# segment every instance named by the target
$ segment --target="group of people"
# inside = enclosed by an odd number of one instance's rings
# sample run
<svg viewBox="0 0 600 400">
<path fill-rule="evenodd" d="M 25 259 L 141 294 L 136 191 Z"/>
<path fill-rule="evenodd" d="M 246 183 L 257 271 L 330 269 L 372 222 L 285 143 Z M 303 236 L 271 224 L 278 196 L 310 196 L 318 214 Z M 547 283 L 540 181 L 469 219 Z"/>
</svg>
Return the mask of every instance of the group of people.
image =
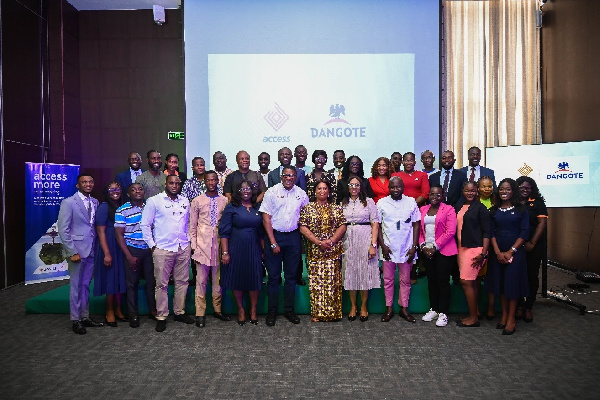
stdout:
<svg viewBox="0 0 600 400">
<path fill-rule="evenodd" d="M 133 329 L 140 325 L 138 310 L 138 286 L 143 276 L 150 319 L 156 319 L 156 332 L 165 331 L 169 312 L 168 287 L 172 278 L 174 321 L 206 327 L 206 286 L 211 279 L 214 317 L 225 322 L 232 319 L 221 310 L 222 290 L 232 290 L 238 307 L 237 324 L 258 324 L 257 303 L 265 274 L 268 298 L 267 326 L 275 326 L 278 314 L 280 285 L 284 279 L 283 317 L 295 324 L 301 322 L 294 309 L 296 284 L 303 284 L 303 252 L 306 256 L 312 322 L 342 320 L 342 291 L 347 289 L 351 305 L 348 320 L 368 321 L 368 290 L 383 286 L 387 308 L 380 321 L 389 322 L 395 315 L 393 307 L 396 269 L 399 277 L 399 316 L 409 322 L 417 322 L 408 309 L 411 285 L 416 282 L 416 266 L 427 270 L 430 310 L 421 319 L 447 326 L 450 303 L 450 278 L 463 287 L 470 314 L 456 322 L 459 327 L 478 327 L 481 315 L 477 300 L 482 278 L 489 296 L 488 319 L 495 318 L 495 299 L 500 296 L 503 316 L 496 326 L 506 335 L 514 334 L 516 318 L 530 323 L 538 282 L 539 265 L 546 252 L 546 206 L 532 178 L 502 179 L 497 187 L 493 171 L 480 165 L 481 151 L 476 146 L 468 150 L 469 166 L 455 170 L 453 152 L 444 151 L 439 170 L 434 167 L 435 156 L 429 149 L 420 154 L 424 170 L 416 170 L 416 155 L 410 152 L 377 158 L 366 178 L 361 158 L 338 149 L 333 155 L 334 169 L 326 169 L 327 152 L 316 149 L 312 154 L 312 166 L 307 165 L 308 151 L 302 144 L 293 150 L 285 147 L 278 151 L 279 166 L 270 170 L 270 155 L 265 152 L 258 155 L 258 171 L 250 170 L 250 155 L 243 150 L 236 153 L 237 170 L 228 169 L 224 152 L 213 154 L 214 170 L 206 170 L 205 159 L 196 156 L 192 161 L 193 176 L 188 179 L 179 169 L 177 154 L 169 154 L 163 170 L 161 154 L 153 149 L 147 152 L 148 171 L 141 168 L 141 156 L 133 151 L 128 158 L 129 167 L 106 186 L 102 204 L 90 196 L 94 186 L 93 177 L 82 172 L 77 181 L 78 192 L 61 203 L 58 228 L 71 276 L 70 300 L 73 331 L 83 335 L 91 327 L 128 322 Z M 88 307 L 89 284 L 94 275 L 94 295 L 106 295 L 106 320 L 102 323 L 90 319 Z M 185 314 L 184 307 L 189 282 L 195 283 L 195 318 Z M 126 294 L 128 317 L 121 310 L 121 296 Z M 244 308 L 244 292 L 248 292 L 250 308 Z M 195 275 L 190 282 L 190 261 Z"/>
</svg>

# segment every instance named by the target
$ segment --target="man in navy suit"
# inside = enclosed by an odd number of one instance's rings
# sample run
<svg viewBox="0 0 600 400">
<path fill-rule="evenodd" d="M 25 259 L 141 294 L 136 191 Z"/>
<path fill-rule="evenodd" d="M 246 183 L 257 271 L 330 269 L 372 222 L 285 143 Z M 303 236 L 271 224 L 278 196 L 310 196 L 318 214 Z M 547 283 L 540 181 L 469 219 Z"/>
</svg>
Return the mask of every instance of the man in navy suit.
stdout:
<svg viewBox="0 0 600 400">
<path fill-rule="evenodd" d="M 454 153 L 449 150 L 443 151 L 441 162 L 442 169 L 441 170 L 430 175 L 429 178 L 430 187 L 434 185 L 441 185 L 443 188 L 445 197 L 443 202 L 450 205 L 455 206 L 462 195 L 462 186 L 467 181 L 467 177 L 465 173 L 459 170 L 454 169 L 455 159 Z"/>
<path fill-rule="evenodd" d="M 78 191 L 72 196 L 64 199 L 61 203 L 57 222 L 58 232 L 62 242 L 63 254 L 67 260 L 70 277 L 70 316 L 73 331 L 77 334 L 86 334 L 86 327 L 100 327 L 104 324 L 96 322 L 89 318 L 89 286 L 93 272 L 95 230 L 94 225 L 96 211 L 98 207 L 98 201 L 90 195 L 94 187 L 93 177 L 89 174 L 81 173 L 77 179 L 77 185 Z"/>
<path fill-rule="evenodd" d="M 125 193 L 126 199 L 128 201 L 130 200 L 128 192 L 128 189 L 131 184 L 135 182 L 136 177 L 142 174 L 144 171 L 141 167 L 141 156 L 135 152 L 131 152 L 128 156 L 128 163 L 130 167 L 129 169 L 119 173 L 115 176 L 115 181 L 119 183 L 121 187 L 123 193 Z"/>
<path fill-rule="evenodd" d="M 494 173 L 492 169 L 480 166 L 481 155 L 481 151 L 478 147 L 474 146 L 468 149 L 468 154 L 469 166 L 459 169 L 466 174 L 468 180 L 476 182 L 480 179 L 479 178 L 484 176 L 488 176 L 492 178 L 494 190 L 496 189 L 496 183 Z"/>
<path fill-rule="evenodd" d="M 291 165 L 291 161 L 293 157 L 292 152 L 289 148 L 285 147 L 278 151 L 278 159 L 280 162 L 280 167 L 272 170 L 268 175 L 268 187 L 270 188 L 281 182 L 281 172 L 283 168 Z M 295 181 L 295 185 L 301 188 L 306 192 L 306 184 L 305 173 L 302 169 L 296 168 L 297 176 Z"/>
</svg>

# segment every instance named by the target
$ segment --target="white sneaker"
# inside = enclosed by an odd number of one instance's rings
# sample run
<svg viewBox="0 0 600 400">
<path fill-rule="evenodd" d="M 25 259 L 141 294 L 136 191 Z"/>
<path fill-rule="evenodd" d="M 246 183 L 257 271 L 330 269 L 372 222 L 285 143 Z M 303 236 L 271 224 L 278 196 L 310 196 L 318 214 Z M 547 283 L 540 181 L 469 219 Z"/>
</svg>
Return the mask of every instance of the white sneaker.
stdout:
<svg viewBox="0 0 600 400">
<path fill-rule="evenodd" d="M 434 311 L 430 308 L 430 310 L 422 317 L 422 321 L 429 322 L 437 318 L 438 317 L 438 313 Z"/>
<path fill-rule="evenodd" d="M 436 326 L 441 327 L 442 327 L 446 326 L 448 322 L 448 318 L 446 314 L 442 313 L 440 313 L 436 322 Z"/>
</svg>

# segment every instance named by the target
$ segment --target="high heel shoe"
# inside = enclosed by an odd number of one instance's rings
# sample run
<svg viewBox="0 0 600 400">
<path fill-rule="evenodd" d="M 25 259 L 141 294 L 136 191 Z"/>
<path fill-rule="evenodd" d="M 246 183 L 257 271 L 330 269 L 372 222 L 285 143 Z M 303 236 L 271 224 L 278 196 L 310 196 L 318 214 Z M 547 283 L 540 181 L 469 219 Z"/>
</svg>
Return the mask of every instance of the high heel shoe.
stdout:
<svg viewBox="0 0 600 400">
<path fill-rule="evenodd" d="M 250 319 L 250 323 L 254 325 L 258 325 L 258 319 Z"/>
<path fill-rule="evenodd" d="M 245 319 L 243 320 L 237 320 L 238 325 L 242 326 L 245 325 L 246 321 Z M 258 324 L 258 321 L 257 322 Z"/>
<path fill-rule="evenodd" d="M 105 324 L 108 326 L 113 327 L 117 327 L 117 323 L 116 321 L 110 322 L 105 318 Z"/>
<path fill-rule="evenodd" d="M 356 320 L 356 315 L 348 315 L 348 320 L 351 321 L 351 322 Z"/>
<path fill-rule="evenodd" d="M 497 323 L 496 328 L 496 329 L 500 329 L 504 330 L 506 326 L 506 325 L 501 323 Z"/>
<path fill-rule="evenodd" d="M 362 314 L 359 318 L 361 322 L 366 322 L 368 319 L 368 313 L 366 316 L 362 316 Z"/>
<path fill-rule="evenodd" d="M 515 327 L 512 331 L 509 331 L 505 329 L 502 330 L 502 335 L 511 335 L 515 333 L 516 329 Z"/>
</svg>

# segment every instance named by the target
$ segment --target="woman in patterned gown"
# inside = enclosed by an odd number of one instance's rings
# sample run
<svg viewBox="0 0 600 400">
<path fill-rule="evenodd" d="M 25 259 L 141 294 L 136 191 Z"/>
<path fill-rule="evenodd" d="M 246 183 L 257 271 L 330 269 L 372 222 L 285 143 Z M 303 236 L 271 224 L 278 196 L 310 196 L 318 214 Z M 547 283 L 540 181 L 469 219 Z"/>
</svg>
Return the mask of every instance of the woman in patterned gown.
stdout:
<svg viewBox="0 0 600 400">
<path fill-rule="evenodd" d="M 328 159 L 327 154 L 324 150 L 315 150 L 312 155 L 312 159 L 314 166 L 312 172 L 306 175 L 307 194 L 310 201 L 315 201 L 315 190 L 316 184 L 322 180 L 327 180 L 330 184 L 333 190 L 332 195 L 334 202 L 336 202 L 336 186 L 337 182 L 334 174 L 325 170 L 324 169 Z"/>
<path fill-rule="evenodd" d="M 324 180 L 317 183 L 315 190 L 316 200 L 302 208 L 299 219 L 300 231 L 306 238 L 308 242 L 307 263 L 311 309 L 311 322 L 328 321 L 336 321 L 342 319 L 342 296 L 341 257 L 343 249 L 341 240 L 346 230 L 346 222 L 341 207 L 333 204 L 332 191 L 329 182 Z"/>
</svg>

